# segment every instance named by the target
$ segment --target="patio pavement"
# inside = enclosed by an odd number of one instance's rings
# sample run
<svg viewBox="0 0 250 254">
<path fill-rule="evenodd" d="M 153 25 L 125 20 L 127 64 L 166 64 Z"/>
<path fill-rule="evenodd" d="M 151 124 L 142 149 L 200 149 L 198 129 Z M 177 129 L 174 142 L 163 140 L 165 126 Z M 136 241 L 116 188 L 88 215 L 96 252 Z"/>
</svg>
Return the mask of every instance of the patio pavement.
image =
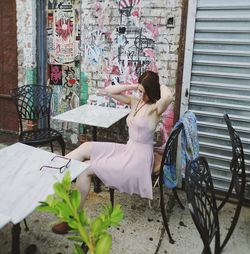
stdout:
<svg viewBox="0 0 250 254">
<path fill-rule="evenodd" d="M 142 199 L 136 195 L 131 196 L 123 193 L 115 192 L 115 203 L 121 203 L 125 216 L 119 227 L 113 228 L 110 231 L 113 237 L 113 244 L 111 254 L 116 254 L 120 253 L 125 254 L 197 254 L 202 252 L 202 244 L 197 231 L 193 223 L 188 209 L 182 210 L 175 203 L 170 191 L 168 203 L 170 209 L 169 214 L 169 224 L 172 235 L 176 242 L 175 244 L 170 244 L 163 228 L 161 214 L 159 206 L 159 191 L 158 188 L 154 190 L 154 200 L 152 203 L 152 208 L 150 208 L 146 199 Z M 65 236 L 56 235 L 51 232 L 51 223 L 56 219 L 52 215 L 35 211 L 27 219 L 30 230 L 26 232 L 22 222 L 21 245 L 21 253 L 26 253 L 24 250 L 31 244 L 36 245 L 37 251 L 32 253 L 45 254 L 62 254 L 73 253 L 72 242 L 68 240 Z M 238 224 L 229 242 L 222 253 L 235 254 L 248 254 L 250 247 L 250 207 L 243 207 Z M 102 185 L 102 193 L 96 194 L 92 190 L 86 203 L 87 214 L 92 218 L 100 212 L 103 204 L 108 204 L 109 200 L 109 194 L 107 189 Z M 0 254 L 5 254 L 10 253 L 11 245 L 11 229 L 12 225 L 9 224 L 0 230 Z M 224 210 L 220 213 L 220 220 L 222 229 L 227 227 L 230 220 L 234 205 L 229 203 Z M 10 134 L 4 135 L 0 133 L 0 149 L 6 146 L 16 142 L 16 137 Z M 182 190 L 178 192 L 183 203 L 186 204 L 185 194 Z"/>
</svg>

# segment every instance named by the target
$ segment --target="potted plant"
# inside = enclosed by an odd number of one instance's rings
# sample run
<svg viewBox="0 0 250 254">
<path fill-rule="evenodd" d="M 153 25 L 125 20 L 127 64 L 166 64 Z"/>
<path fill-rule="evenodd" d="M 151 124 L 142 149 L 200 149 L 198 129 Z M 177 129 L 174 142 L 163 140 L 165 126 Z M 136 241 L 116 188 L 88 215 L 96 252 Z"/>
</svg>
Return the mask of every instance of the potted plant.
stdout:
<svg viewBox="0 0 250 254">
<path fill-rule="evenodd" d="M 107 231 L 109 227 L 118 225 L 123 218 L 123 213 L 120 205 L 116 205 L 114 208 L 110 205 L 106 206 L 100 214 L 96 218 L 90 219 L 87 215 L 85 209 L 79 209 L 81 200 L 80 192 L 78 190 L 71 187 L 71 180 L 70 173 L 68 171 L 62 181 L 54 184 L 54 188 L 55 194 L 48 196 L 45 202 L 41 202 L 37 209 L 40 211 L 45 211 L 53 214 L 57 216 L 59 220 L 58 222 L 66 221 L 75 234 L 67 236 L 69 239 L 83 244 L 74 243 L 74 250 L 75 254 L 109 254 L 112 244 L 112 236 Z M 87 249 L 83 247 L 87 245 Z M 85 250 L 88 249 L 88 252 Z"/>
</svg>

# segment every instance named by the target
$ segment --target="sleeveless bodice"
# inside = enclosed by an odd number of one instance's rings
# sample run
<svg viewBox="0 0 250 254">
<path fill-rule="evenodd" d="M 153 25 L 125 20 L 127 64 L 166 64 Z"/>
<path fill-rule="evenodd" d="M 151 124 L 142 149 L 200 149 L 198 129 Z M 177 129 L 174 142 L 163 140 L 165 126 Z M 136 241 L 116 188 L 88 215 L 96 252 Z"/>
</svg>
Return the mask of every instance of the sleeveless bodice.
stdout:
<svg viewBox="0 0 250 254">
<path fill-rule="evenodd" d="M 135 117 L 133 117 L 129 115 L 126 120 L 129 130 L 129 139 L 139 143 L 148 144 L 153 144 L 153 139 L 154 131 L 150 130 L 148 126 L 147 120 L 145 116 Z"/>
</svg>

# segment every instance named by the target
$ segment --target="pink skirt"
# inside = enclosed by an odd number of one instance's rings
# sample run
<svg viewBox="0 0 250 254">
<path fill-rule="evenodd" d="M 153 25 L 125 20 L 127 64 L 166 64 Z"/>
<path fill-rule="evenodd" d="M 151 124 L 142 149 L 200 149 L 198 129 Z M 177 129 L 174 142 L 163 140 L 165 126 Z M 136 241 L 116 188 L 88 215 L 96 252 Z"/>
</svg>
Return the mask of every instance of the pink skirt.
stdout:
<svg viewBox="0 0 250 254">
<path fill-rule="evenodd" d="M 132 194 L 134 193 L 139 195 L 144 198 L 153 199 L 152 188 L 152 183 L 151 176 L 154 158 L 153 149 L 152 144 L 145 144 L 134 141 L 130 139 L 126 144 L 122 144 L 107 142 L 93 142 L 90 161 L 91 163 L 91 167 L 96 174 L 106 186 L 116 189 L 121 192 Z"/>
</svg>

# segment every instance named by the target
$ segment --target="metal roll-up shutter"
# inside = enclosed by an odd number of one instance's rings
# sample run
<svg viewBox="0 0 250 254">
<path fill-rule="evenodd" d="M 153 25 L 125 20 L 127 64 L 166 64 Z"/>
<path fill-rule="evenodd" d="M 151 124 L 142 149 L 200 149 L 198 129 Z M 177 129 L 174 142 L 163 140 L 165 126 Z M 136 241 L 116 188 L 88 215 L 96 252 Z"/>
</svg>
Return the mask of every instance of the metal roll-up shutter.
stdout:
<svg viewBox="0 0 250 254">
<path fill-rule="evenodd" d="M 200 154 L 205 156 L 208 160 L 211 169 L 215 187 L 219 190 L 227 190 L 230 182 L 231 176 L 229 169 L 229 164 L 232 157 L 231 145 L 223 114 L 228 113 L 233 125 L 240 135 L 243 145 L 245 154 L 246 170 L 250 172 L 250 0 L 197 0 L 194 28 L 193 47 L 189 93 L 188 109 L 192 110 L 197 115 L 200 146 Z M 249 177 L 246 192 L 246 198 L 250 200 L 250 180 Z"/>
</svg>

